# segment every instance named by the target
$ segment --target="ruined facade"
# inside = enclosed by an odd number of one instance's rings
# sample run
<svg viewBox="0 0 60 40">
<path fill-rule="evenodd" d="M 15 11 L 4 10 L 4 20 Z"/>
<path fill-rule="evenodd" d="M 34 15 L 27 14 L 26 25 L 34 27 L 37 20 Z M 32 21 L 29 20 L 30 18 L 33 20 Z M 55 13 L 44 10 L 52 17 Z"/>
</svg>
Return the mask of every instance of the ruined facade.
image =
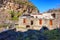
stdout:
<svg viewBox="0 0 60 40">
<path fill-rule="evenodd" d="M 53 23 L 54 23 L 54 28 L 56 25 L 58 28 L 60 28 L 60 8 L 57 8 L 57 9 L 52 9 L 47 11 L 48 13 L 51 13 L 54 17 Z M 55 15 L 55 16 L 54 16 Z"/>
<path fill-rule="evenodd" d="M 48 28 L 50 30 L 57 28 L 57 26 L 55 26 L 54 22 L 53 24 L 54 18 L 51 13 L 44 13 L 42 14 L 25 14 L 19 17 L 19 20 L 18 25 L 20 26 L 17 27 L 17 31 L 25 31 L 29 29 L 39 30 L 44 26 Z"/>
</svg>

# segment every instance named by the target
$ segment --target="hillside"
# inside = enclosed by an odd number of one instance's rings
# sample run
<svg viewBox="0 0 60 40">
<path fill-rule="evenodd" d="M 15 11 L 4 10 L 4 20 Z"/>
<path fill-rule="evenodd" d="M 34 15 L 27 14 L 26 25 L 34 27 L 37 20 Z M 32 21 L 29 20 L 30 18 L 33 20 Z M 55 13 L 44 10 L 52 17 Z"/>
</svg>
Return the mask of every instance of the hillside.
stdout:
<svg viewBox="0 0 60 40">
<path fill-rule="evenodd" d="M 13 21 L 18 20 L 19 16 L 26 13 L 28 14 L 32 14 L 30 13 L 35 14 L 39 13 L 37 8 L 30 2 L 27 0 L 0 0 L 0 25 L 3 24 L 8 23 L 13 20 Z"/>
<path fill-rule="evenodd" d="M 60 12 L 60 8 L 55 8 L 57 9 L 50 9 L 46 12 L 52 13 L 50 12 Z"/>
</svg>

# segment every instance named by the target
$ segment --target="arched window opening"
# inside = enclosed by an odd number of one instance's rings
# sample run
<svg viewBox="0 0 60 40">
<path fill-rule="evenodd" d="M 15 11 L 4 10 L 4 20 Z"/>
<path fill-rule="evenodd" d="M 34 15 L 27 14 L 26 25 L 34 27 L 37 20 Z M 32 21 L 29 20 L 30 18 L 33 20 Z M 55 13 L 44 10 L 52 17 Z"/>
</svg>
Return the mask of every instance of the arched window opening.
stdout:
<svg viewBox="0 0 60 40">
<path fill-rule="evenodd" d="M 54 12 L 52 15 L 55 19 L 56 16 Z"/>
<path fill-rule="evenodd" d="M 23 23 L 26 23 L 26 18 L 24 18 L 23 21 Z"/>
<path fill-rule="evenodd" d="M 33 25 L 33 20 L 31 20 L 31 25 Z"/>
<path fill-rule="evenodd" d="M 53 21 L 51 19 L 49 23 L 50 25 L 51 27 L 53 25 Z"/>
<path fill-rule="evenodd" d="M 42 25 L 42 19 L 39 19 L 39 24 Z"/>
</svg>

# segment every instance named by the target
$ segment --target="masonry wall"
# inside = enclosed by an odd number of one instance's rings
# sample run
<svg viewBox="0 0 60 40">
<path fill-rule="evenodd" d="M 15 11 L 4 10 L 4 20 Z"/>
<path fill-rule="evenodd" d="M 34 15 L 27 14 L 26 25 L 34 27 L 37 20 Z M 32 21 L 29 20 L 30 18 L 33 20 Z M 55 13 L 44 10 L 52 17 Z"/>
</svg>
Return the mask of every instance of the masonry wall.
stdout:
<svg viewBox="0 0 60 40">
<path fill-rule="evenodd" d="M 56 25 L 54 23 L 52 19 L 52 26 L 51 27 L 49 22 L 50 22 L 50 19 L 42 19 L 42 24 L 39 23 L 40 21 L 39 21 L 40 19 L 37 18 L 19 18 L 19 27 L 20 27 L 20 29 L 22 29 L 23 28 L 24 30 L 22 30 L 22 31 L 25 31 L 29 29 L 33 29 L 33 30 L 40 30 L 43 26 L 46 26 L 50 30 L 54 29 L 55 27 L 54 26 Z M 24 24 L 23 21 L 24 19 L 26 19 L 26 22 Z M 31 25 L 31 19 L 33 21 L 33 25 Z M 29 25 L 29 27 L 27 28 L 27 25 Z M 17 28 L 17 29 L 19 29 Z M 19 31 L 19 30 L 18 30 Z M 20 31 L 21 31 L 21 30 Z"/>
<path fill-rule="evenodd" d="M 59 24 L 60 26 L 60 12 L 57 12 L 53 11 L 52 14 L 55 13 L 55 17 L 53 21 L 53 25 L 54 23 L 53 27 L 56 28 L 60 28 Z"/>
</svg>

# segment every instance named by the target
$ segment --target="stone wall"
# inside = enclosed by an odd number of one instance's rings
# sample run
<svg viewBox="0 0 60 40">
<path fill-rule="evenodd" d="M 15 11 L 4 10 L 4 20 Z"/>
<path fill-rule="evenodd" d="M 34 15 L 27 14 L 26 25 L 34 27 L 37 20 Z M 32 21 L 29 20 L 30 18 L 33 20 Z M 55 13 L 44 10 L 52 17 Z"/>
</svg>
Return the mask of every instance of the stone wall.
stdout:
<svg viewBox="0 0 60 40">
<path fill-rule="evenodd" d="M 55 19 L 54 17 L 53 23 L 54 25 L 53 26 L 57 28 L 60 28 L 59 24 L 60 26 L 60 8 L 58 9 L 52 9 L 48 11 L 49 13 L 54 14 L 55 14 Z"/>
<path fill-rule="evenodd" d="M 37 18 L 27 18 L 29 17 L 25 18 L 21 17 L 19 19 L 19 24 L 18 28 L 15 28 L 19 31 L 21 31 L 20 29 L 24 29 L 25 30 L 21 30 L 24 31 L 25 31 L 29 29 L 38 30 L 39 30 L 44 26 L 48 28 L 50 30 L 54 29 L 56 28 L 52 26 L 54 26 L 54 23 L 51 27 L 50 25 L 49 21 L 50 23 L 50 19 L 42 19 L 42 24 L 38 23 L 41 22 L 39 20 L 41 19 Z M 26 19 L 26 23 L 23 23 L 23 20 Z M 31 24 L 31 19 L 33 22 L 32 26 Z M 29 25 L 29 27 L 26 26 Z M 52 19 L 52 21 L 53 21 L 53 20 Z"/>
</svg>

